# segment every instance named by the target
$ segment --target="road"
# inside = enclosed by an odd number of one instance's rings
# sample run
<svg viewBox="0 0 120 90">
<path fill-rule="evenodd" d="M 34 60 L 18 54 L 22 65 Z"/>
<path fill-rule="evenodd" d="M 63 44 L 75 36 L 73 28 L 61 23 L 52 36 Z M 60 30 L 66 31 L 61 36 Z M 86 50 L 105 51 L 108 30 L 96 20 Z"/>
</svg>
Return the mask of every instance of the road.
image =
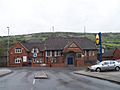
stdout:
<svg viewBox="0 0 120 90">
<path fill-rule="evenodd" d="M 120 85 L 106 81 L 93 78 L 80 75 L 73 74 L 73 70 L 69 69 L 65 69 L 61 68 L 62 69 L 55 68 L 57 69 L 53 68 L 49 69 L 50 68 L 23 68 L 19 69 L 13 69 L 14 72 L 12 74 L 2 77 L 0 77 L 0 90 L 102 90 L 100 89 L 107 90 L 120 90 Z M 34 74 L 39 71 L 45 71 L 48 75 L 48 79 L 34 79 Z"/>
</svg>

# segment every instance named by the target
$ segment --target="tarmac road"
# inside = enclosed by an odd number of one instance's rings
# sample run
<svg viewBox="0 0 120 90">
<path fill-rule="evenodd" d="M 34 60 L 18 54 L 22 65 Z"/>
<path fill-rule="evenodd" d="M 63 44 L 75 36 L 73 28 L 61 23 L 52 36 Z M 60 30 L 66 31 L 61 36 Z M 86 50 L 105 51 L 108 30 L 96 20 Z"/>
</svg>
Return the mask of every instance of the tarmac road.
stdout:
<svg viewBox="0 0 120 90">
<path fill-rule="evenodd" d="M 101 80 L 94 78 L 89 77 L 81 75 L 74 74 L 73 71 L 74 70 L 63 68 L 45 68 L 19 68 L 17 69 L 13 69 L 13 73 L 10 74 L 6 76 L 2 77 L 0 77 L 0 90 L 103 90 L 120 90 L 120 85 L 113 83 L 112 83 L 108 81 Z M 48 78 L 49 79 L 34 79 L 34 75 L 39 71 L 43 71 L 47 74 Z"/>
</svg>

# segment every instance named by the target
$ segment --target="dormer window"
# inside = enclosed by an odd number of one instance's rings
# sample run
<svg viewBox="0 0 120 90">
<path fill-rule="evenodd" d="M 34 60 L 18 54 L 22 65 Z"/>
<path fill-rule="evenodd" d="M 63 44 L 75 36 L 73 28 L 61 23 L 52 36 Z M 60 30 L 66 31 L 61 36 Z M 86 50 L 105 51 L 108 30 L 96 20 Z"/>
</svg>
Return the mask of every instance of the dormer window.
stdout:
<svg viewBox="0 0 120 90">
<path fill-rule="evenodd" d="M 31 52 L 32 53 L 39 53 L 39 49 L 37 48 L 33 48 Z"/>
<path fill-rule="evenodd" d="M 15 51 L 15 53 L 22 53 L 22 49 L 20 48 L 16 48 Z"/>
</svg>

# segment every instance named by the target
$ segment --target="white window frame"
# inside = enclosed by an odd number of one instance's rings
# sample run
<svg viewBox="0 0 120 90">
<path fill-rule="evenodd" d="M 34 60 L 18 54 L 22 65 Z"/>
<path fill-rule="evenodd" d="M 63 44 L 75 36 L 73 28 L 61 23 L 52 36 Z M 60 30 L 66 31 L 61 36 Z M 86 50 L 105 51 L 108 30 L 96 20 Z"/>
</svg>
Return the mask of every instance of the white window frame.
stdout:
<svg viewBox="0 0 120 90">
<path fill-rule="evenodd" d="M 22 48 L 15 48 L 15 53 L 22 53 Z"/>
<path fill-rule="evenodd" d="M 55 56 L 60 56 L 61 55 L 61 51 L 57 50 L 59 51 L 55 51 Z"/>
<path fill-rule="evenodd" d="M 15 64 L 17 64 L 21 62 L 21 58 L 16 58 L 15 60 Z"/>
<path fill-rule="evenodd" d="M 84 56 L 87 56 L 87 51 L 85 51 L 84 54 Z"/>
<path fill-rule="evenodd" d="M 89 56 L 91 56 L 92 52 L 93 51 L 89 51 Z"/>
<path fill-rule="evenodd" d="M 92 55 L 95 56 L 95 52 L 94 50 Z"/>
<path fill-rule="evenodd" d="M 50 53 L 50 55 L 48 55 L 48 51 L 47 50 L 46 52 L 46 57 L 52 57 L 52 51 L 49 51 Z"/>
<path fill-rule="evenodd" d="M 36 53 L 39 53 L 39 49 L 37 48 L 33 48 L 31 51 L 31 53 L 35 53 L 34 50 L 36 50 Z"/>
</svg>

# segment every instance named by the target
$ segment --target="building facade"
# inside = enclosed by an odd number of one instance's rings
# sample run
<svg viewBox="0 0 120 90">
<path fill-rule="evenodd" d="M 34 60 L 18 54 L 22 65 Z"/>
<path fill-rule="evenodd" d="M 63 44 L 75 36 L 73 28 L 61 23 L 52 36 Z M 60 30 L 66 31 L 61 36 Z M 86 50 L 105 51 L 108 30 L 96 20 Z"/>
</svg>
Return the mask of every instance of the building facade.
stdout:
<svg viewBox="0 0 120 90">
<path fill-rule="evenodd" d="M 105 51 L 105 52 L 102 57 L 103 60 L 116 60 L 120 59 L 120 48 L 114 48 L 116 49 L 112 49 Z"/>
<path fill-rule="evenodd" d="M 94 42 L 93 42 L 87 38 L 83 37 L 79 38 L 72 38 L 54 37 L 50 37 L 52 38 L 48 38 L 45 42 L 36 42 L 18 43 L 16 44 L 12 47 L 11 48 L 9 54 L 9 66 L 21 67 L 24 66 L 39 67 L 45 65 L 49 67 L 64 67 L 71 66 L 80 67 L 93 64 L 96 63 L 97 59 L 97 50 L 95 45 Z"/>
</svg>

